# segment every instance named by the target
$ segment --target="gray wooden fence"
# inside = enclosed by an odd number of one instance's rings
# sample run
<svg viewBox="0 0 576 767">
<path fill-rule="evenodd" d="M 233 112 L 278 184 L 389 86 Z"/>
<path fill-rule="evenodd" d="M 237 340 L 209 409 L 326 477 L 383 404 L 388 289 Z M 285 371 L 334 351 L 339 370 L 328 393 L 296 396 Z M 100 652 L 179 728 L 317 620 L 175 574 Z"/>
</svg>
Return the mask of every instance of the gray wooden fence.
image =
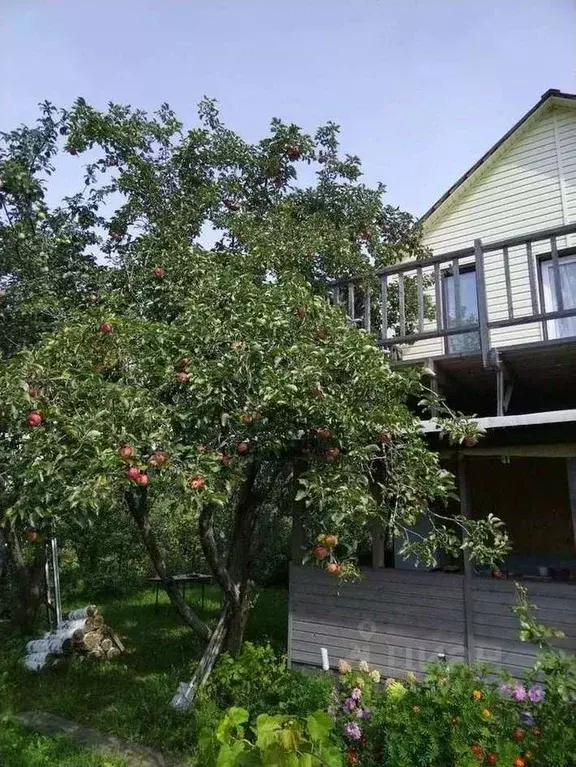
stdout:
<svg viewBox="0 0 576 767">
<path fill-rule="evenodd" d="M 515 601 L 513 582 L 470 579 L 467 589 L 464 575 L 387 569 L 365 571 L 366 580 L 359 583 L 342 583 L 318 568 L 292 566 L 290 577 L 289 656 L 293 665 L 321 666 L 320 648 L 327 648 L 331 667 L 337 667 L 339 659 L 358 661 L 364 659 L 387 676 L 402 677 L 409 671 L 420 673 L 441 654 L 451 661 L 478 660 L 506 667 L 516 676 L 532 665 L 535 653 L 531 645 L 518 641 L 519 625 L 511 609 Z M 538 606 L 537 619 L 562 629 L 567 637 L 558 644 L 576 651 L 576 584 L 536 583 L 529 586 L 529 599 Z M 467 607 L 472 619 L 466 620 Z"/>
</svg>

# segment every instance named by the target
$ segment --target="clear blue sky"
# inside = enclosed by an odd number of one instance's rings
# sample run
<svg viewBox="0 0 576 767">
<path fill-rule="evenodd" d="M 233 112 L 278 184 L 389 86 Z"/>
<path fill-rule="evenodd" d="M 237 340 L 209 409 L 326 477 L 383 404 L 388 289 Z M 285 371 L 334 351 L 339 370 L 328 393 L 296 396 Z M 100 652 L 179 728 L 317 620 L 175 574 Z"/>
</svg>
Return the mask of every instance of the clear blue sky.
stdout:
<svg viewBox="0 0 576 767">
<path fill-rule="evenodd" d="M 247 138 L 259 139 L 273 115 L 293 121 L 310 130 L 330 118 L 342 124 L 343 148 L 362 156 L 367 180 L 387 183 L 389 201 L 420 215 L 551 86 L 576 93 L 576 0 L 226 0 L 0 0 L 0 129 L 8 129 L 35 117 L 37 101 L 48 99 L 66 106 L 78 95 L 101 107 L 110 99 L 150 109 L 167 100 L 188 124 L 195 120 L 195 105 L 204 94 L 218 98 L 226 121 Z"/>
</svg>

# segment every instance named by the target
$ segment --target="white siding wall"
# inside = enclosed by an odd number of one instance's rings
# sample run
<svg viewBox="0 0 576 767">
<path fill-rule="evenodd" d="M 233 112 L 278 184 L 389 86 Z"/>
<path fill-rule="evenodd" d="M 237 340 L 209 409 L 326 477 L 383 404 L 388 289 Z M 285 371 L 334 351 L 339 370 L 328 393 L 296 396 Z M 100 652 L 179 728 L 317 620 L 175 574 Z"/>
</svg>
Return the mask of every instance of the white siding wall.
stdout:
<svg viewBox="0 0 576 767">
<path fill-rule="evenodd" d="M 470 246 L 477 237 L 488 242 L 565 224 L 576 222 L 576 109 L 556 107 L 550 109 L 532 124 L 519 131 L 512 145 L 489 160 L 484 171 L 456 201 L 433 219 L 425 232 L 424 241 L 437 255 Z M 485 260 L 489 320 L 505 319 L 508 315 L 502 253 L 490 253 Z M 514 311 L 517 317 L 531 312 L 531 301 L 526 256 L 524 248 L 516 248 L 509 252 Z M 491 346 L 500 346 L 542 340 L 541 326 L 537 323 L 491 331 Z M 405 360 L 443 354 L 443 342 L 434 340 L 415 344 L 404 349 Z M 558 242 L 559 247 L 576 244 L 573 237 L 569 243 L 564 238 Z M 541 247 L 534 252 L 545 252 L 549 248 Z"/>
</svg>

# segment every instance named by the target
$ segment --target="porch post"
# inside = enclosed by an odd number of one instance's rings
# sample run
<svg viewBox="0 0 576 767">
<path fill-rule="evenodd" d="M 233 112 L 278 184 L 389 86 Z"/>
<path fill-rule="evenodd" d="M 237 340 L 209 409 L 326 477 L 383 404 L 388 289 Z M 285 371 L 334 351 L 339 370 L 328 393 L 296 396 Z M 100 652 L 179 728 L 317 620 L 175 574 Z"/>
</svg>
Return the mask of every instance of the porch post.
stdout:
<svg viewBox="0 0 576 767">
<path fill-rule="evenodd" d="M 576 457 L 567 458 L 567 468 L 568 484 L 572 521 L 573 533 L 575 545 L 576 548 Z"/>
<path fill-rule="evenodd" d="M 467 654 L 467 659 L 470 664 L 474 663 L 476 659 L 476 654 L 473 619 L 472 568 L 468 552 L 464 550 L 463 555 L 464 569 L 463 592 L 465 627 L 465 638 Z M 460 508 L 461 512 L 464 517 L 470 517 L 470 501 L 468 480 L 466 468 L 466 457 L 460 452 L 458 456 L 459 489 L 460 499 Z"/>
<path fill-rule="evenodd" d="M 478 310 L 478 316 L 480 328 L 480 338 L 481 350 L 484 367 L 488 366 L 488 358 L 490 343 L 490 333 L 488 323 L 488 316 L 485 279 L 484 260 L 484 255 L 481 238 L 474 241 L 475 257 L 476 279 L 476 287 Z"/>
</svg>

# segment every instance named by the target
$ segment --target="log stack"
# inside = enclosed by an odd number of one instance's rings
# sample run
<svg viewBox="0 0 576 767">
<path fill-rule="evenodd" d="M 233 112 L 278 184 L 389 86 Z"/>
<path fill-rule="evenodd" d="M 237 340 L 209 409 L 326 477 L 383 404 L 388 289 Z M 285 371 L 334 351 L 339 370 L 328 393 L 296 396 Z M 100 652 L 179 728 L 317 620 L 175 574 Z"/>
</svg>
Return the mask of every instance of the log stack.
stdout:
<svg viewBox="0 0 576 767">
<path fill-rule="evenodd" d="M 40 639 L 29 641 L 26 646 L 26 655 L 23 662 L 27 669 L 36 671 L 58 665 L 71 656 L 75 656 L 91 660 L 113 660 L 126 651 L 117 634 L 105 622 L 103 617 L 97 607 L 90 605 L 70 612 L 66 620 L 61 621 L 56 629 L 47 633 Z"/>
</svg>

